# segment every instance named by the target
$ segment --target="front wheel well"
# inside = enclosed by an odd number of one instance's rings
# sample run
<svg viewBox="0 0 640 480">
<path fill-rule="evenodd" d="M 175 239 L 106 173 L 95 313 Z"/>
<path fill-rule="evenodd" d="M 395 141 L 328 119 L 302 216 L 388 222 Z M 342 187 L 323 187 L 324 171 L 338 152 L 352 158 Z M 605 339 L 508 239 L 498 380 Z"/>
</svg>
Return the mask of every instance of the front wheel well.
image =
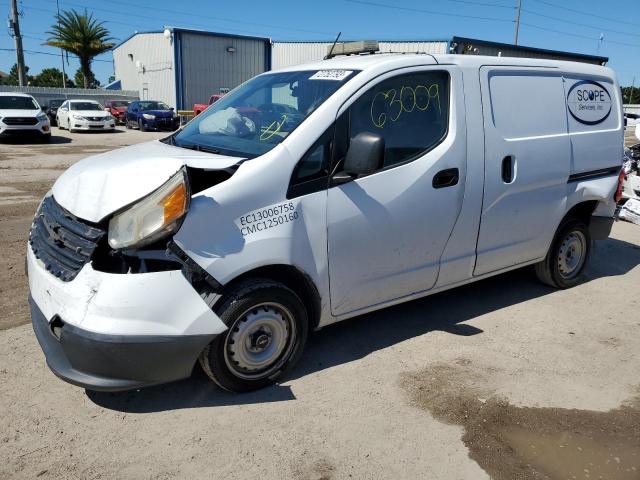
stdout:
<svg viewBox="0 0 640 480">
<path fill-rule="evenodd" d="M 309 320 L 309 328 L 314 329 L 317 327 L 320 320 L 321 310 L 321 299 L 318 291 L 313 281 L 305 272 L 291 265 L 278 264 L 260 267 L 246 272 L 237 277 L 223 287 L 221 294 L 224 296 L 237 284 L 248 278 L 265 278 L 280 282 L 295 292 L 302 301 L 306 309 Z"/>
</svg>

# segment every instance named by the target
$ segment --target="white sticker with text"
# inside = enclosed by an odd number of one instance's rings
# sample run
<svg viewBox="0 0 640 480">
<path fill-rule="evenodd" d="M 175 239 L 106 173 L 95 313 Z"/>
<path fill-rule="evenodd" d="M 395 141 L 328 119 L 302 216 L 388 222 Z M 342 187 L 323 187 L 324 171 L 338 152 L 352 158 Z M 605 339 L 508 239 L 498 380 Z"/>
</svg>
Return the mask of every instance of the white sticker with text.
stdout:
<svg viewBox="0 0 640 480">
<path fill-rule="evenodd" d="M 341 81 L 353 73 L 353 71 L 337 69 L 333 69 L 329 70 L 321 70 L 317 72 L 308 79 L 312 80 L 330 80 Z"/>
</svg>

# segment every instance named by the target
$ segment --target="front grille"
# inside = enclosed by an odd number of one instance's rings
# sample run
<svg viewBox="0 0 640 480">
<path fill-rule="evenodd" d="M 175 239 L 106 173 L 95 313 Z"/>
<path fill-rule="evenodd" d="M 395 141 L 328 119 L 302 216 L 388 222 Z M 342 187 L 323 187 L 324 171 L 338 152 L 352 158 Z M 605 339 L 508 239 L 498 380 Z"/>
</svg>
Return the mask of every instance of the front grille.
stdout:
<svg viewBox="0 0 640 480">
<path fill-rule="evenodd" d="M 96 121 L 96 122 L 100 121 L 104 121 L 105 119 L 105 117 L 84 117 L 88 119 L 86 120 L 92 121 Z"/>
<path fill-rule="evenodd" d="M 33 222 L 29 238 L 32 249 L 36 257 L 42 261 L 49 272 L 66 282 L 73 280 L 84 265 L 89 262 L 99 242 L 105 235 L 105 230 L 75 217 L 66 211 L 54 200 L 53 195 L 45 198 Z"/>
<path fill-rule="evenodd" d="M 5 117 L 1 120 L 7 125 L 15 125 L 19 126 L 28 125 L 35 125 L 38 123 L 38 119 L 34 117 Z"/>
</svg>

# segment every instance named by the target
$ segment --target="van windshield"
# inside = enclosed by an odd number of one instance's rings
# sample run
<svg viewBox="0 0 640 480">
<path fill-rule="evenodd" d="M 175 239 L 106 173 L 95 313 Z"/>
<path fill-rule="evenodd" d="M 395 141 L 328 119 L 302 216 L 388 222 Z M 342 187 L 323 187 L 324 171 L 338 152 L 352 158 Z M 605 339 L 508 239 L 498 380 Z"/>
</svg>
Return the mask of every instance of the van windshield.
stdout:
<svg viewBox="0 0 640 480">
<path fill-rule="evenodd" d="M 281 142 L 317 108 L 351 78 L 357 72 L 348 70 L 312 70 L 266 74 L 253 78 L 217 101 L 193 120 L 172 139 L 172 143 L 181 147 L 251 158 L 264 154 Z"/>
<path fill-rule="evenodd" d="M 39 108 L 38 106 L 32 97 L 22 96 L 0 96 L 0 109 L 32 110 L 35 110 Z"/>
</svg>

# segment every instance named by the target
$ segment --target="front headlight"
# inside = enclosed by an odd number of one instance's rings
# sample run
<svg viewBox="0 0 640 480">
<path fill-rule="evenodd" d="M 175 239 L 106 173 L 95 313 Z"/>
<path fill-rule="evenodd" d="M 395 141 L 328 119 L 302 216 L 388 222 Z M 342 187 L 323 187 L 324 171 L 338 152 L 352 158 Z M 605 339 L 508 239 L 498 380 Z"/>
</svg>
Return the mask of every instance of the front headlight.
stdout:
<svg viewBox="0 0 640 480">
<path fill-rule="evenodd" d="M 149 114 L 143 114 L 143 117 L 146 119 L 151 120 L 155 119 L 155 115 Z"/>
<path fill-rule="evenodd" d="M 39 113 L 36 117 L 39 121 L 44 121 L 48 119 L 46 113 L 42 112 L 43 113 Z"/>
<path fill-rule="evenodd" d="M 77 114 L 73 114 L 72 117 L 73 119 L 86 121 L 88 119 L 85 117 Z"/>
<path fill-rule="evenodd" d="M 177 230 L 180 220 L 188 210 L 189 200 L 189 195 L 186 172 L 182 169 L 157 190 L 151 194 L 121 213 L 114 216 L 109 222 L 108 243 L 114 249 L 120 249 L 134 246 L 139 247 L 153 242 Z"/>
</svg>

